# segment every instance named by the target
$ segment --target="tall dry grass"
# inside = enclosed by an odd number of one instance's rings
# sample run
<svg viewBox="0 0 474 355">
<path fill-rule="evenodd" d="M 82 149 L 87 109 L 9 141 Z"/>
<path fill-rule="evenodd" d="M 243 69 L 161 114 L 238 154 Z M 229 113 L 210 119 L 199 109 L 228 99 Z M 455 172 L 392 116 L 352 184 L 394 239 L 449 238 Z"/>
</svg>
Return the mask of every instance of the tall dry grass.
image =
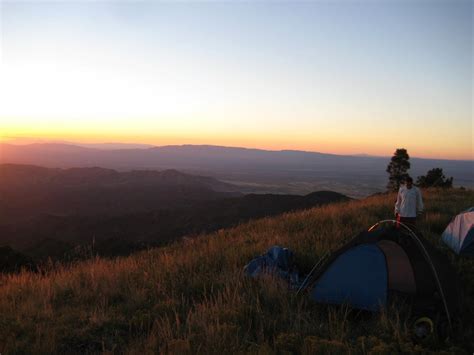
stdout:
<svg viewBox="0 0 474 355">
<path fill-rule="evenodd" d="M 340 307 L 313 304 L 303 297 L 298 297 L 278 280 L 250 280 L 243 277 L 242 268 L 252 258 L 263 253 L 271 246 L 277 244 L 291 248 L 295 253 L 302 271 L 308 271 L 321 256 L 379 220 L 392 217 L 395 195 L 379 195 L 364 200 L 331 205 L 272 218 L 266 218 L 212 234 L 184 240 L 168 247 L 141 252 L 129 257 L 110 260 L 97 258 L 69 266 L 59 266 L 38 274 L 26 272 L 0 276 L 0 353 L 157 353 L 304 353 L 390 353 L 443 350 L 449 352 L 474 350 L 474 325 L 471 319 L 474 314 L 474 264 L 473 260 L 456 258 L 439 242 L 439 236 L 453 215 L 474 204 L 474 192 L 464 190 L 431 190 L 423 192 L 427 211 L 420 225 L 423 234 L 451 257 L 464 285 L 464 296 L 467 301 L 466 312 L 457 324 L 463 328 L 449 339 L 432 338 L 416 344 L 411 337 L 409 314 L 394 308 L 380 314 L 369 315 Z"/>
</svg>

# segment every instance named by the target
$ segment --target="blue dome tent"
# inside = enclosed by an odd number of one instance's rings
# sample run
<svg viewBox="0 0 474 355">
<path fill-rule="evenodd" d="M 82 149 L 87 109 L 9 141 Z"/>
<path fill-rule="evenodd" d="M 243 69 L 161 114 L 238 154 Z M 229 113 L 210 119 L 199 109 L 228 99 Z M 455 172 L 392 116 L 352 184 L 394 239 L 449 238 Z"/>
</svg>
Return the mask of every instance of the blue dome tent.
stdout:
<svg viewBox="0 0 474 355">
<path fill-rule="evenodd" d="M 357 309 L 375 311 L 385 308 L 394 296 L 403 296 L 410 300 L 415 313 L 432 315 L 441 313 L 450 326 L 452 314 L 457 308 L 458 303 L 456 290 L 457 284 L 448 260 L 424 240 L 421 234 L 402 224 L 400 228 L 395 227 L 396 221 L 381 221 L 367 231 L 363 231 L 342 247 L 334 252 L 325 260 L 319 263 L 305 280 L 299 291 L 307 293 L 310 299 L 319 303 L 336 304 L 348 304 Z"/>
</svg>

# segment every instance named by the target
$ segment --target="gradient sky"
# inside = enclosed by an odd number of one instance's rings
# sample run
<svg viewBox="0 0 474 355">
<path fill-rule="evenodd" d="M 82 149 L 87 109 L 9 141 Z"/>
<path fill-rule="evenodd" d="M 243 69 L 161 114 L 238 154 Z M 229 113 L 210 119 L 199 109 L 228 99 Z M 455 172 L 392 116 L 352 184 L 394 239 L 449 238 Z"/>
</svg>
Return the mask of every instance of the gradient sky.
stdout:
<svg viewBox="0 0 474 355">
<path fill-rule="evenodd" d="M 406 147 L 412 156 L 464 159 L 473 159 L 473 1 L 389 1 L 233 2 L 71 1 L 0 1 L 1 38 L 0 93 L 0 136 L 99 142 L 116 141 L 157 144 L 211 144 L 280 149 L 295 149 L 339 153 L 362 153 L 389 155 L 398 147 Z"/>
</svg>

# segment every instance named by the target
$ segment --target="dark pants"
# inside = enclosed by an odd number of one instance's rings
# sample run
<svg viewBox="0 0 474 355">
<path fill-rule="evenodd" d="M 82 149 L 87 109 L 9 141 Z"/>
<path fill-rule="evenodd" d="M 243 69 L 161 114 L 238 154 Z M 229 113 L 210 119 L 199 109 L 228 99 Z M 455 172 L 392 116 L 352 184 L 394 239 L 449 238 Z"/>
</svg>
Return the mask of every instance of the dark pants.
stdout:
<svg viewBox="0 0 474 355">
<path fill-rule="evenodd" d="M 408 226 L 409 227 L 416 227 L 416 217 L 401 217 L 398 213 L 397 218 L 397 225 L 396 223 L 397 228 L 400 228 L 400 223 L 402 223 Z"/>
</svg>

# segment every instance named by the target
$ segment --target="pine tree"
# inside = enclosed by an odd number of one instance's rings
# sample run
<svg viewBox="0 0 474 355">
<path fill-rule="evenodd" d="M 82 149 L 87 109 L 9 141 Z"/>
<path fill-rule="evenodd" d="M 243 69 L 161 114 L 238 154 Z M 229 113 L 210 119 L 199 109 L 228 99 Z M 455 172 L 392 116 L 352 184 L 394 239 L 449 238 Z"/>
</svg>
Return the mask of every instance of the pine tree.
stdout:
<svg viewBox="0 0 474 355">
<path fill-rule="evenodd" d="M 409 156 L 406 149 L 401 148 L 396 150 L 388 166 L 387 167 L 386 172 L 389 173 L 389 181 L 387 185 L 387 189 L 391 191 L 397 191 L 400 186 L 402 181 L 409 176 L 407 172 L 410 167 Z"/>
</svg>

